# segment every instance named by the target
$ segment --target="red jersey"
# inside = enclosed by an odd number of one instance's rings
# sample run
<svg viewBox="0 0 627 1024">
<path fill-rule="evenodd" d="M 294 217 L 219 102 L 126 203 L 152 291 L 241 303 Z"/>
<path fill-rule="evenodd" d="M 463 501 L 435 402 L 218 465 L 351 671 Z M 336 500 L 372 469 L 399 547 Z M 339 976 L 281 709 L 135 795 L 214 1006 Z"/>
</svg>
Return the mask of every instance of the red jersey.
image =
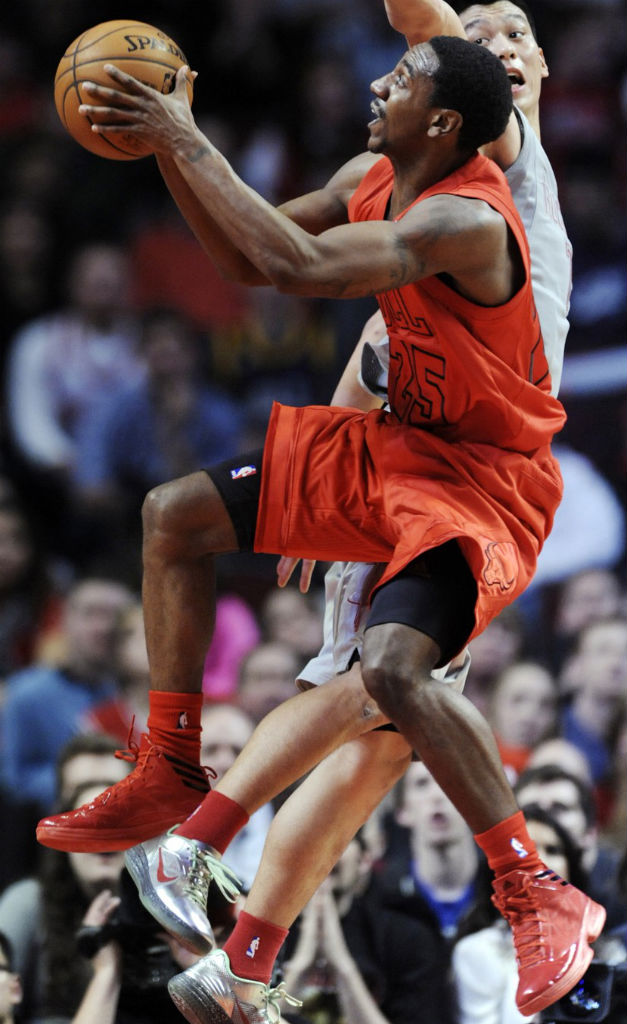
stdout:
<svg viewBox="0 0 627 1024">
<path fill-rule="evenodd" d="M 478 154 L 456 171 L 423 193 L 394 220 L 399 221 L 418 203 L 437 194 L 451 194 L 484 200 L 505 218 L 523 256 L 526 282 L 510 302 L 494 307 L 482 307 L 460 295 L 435 276 L 377 295 L 390 340 L 389 404 L 400 421 L 434 431 L 450 440 L 485 442 L 528 453 L 549 442 L 565 421 L 563 406 L 550 394 L 551 382 L 531 287 L 529 251 L 526 236 L 504 175 L 494 162 Z M 383 220 L 393 185 L 393 167 L 385 157 L 371 167 L 349 203 L 349 216 L 352 221 Z"/>
<path fill-rule="evenodd" d="M 411 205 L 443 192 L 485 200 L 505 218 L 521 250 L 526 280 L 511 300 L 497 307 L 484 307 L 463 298 L 435 276 L 378 296 L 390 335 L 389 410 L 365 414 L 342 408 L 274 406 L 266 437 L 255 550 L 320 559 L 388 563 L 379 585 L 390 579 L 423 551 L 456 538 L 478 584 L 474 636 L 528 585 L 561 495 L 561 476 L 548 445 L 566 418 L 561 404 L 550 395 L 550 381 L 532 295 L 527 241 L 503 173 L 491 162 L 478 155 L 421 195 Z M 370 168 L 348 206 L 351 220 L 383 219 L 393 184 L 392 166 L 385 157 Z"/>
</svg>

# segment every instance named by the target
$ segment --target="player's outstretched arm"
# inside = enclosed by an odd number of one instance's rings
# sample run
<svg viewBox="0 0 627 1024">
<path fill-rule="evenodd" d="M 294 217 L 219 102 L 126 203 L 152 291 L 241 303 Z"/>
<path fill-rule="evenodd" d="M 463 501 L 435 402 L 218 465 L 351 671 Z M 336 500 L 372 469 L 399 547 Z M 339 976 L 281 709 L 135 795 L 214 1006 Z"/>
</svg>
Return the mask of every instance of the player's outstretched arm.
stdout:
<svg viewBox="0 0 627 1024">
<path fill-rule="evenodd" d="M 91 117 L 93 131 L 114 135 L 129 131 L 154 151 L 173 157 L 181 174 L 210 219 L 268 281 L 283 292 L 312 296 L 346 298 L 374 295 L 444 271 L 455 276 L 457 270 L 476 277 L 478 260 L 482 258 L 489 219 L 477 212 L 479 204 L 453 197 L 434 197 L 411 210 L 400 222 L 378 221 L 340 224 L 323 231 L 325 221 L 319 217 L 312 218 L 321 234 L 315 235 L 290 219 L 295 208 L 291 203 L 284 212 L 276 209 L 240 179 L 231 166 L 195 124 L 187 95 L 185 66 L 177 74 L 175 91 L 166 97 L 108 64 L 105 69 L 124 91 L 94 85 L 87 87 L 89 94 L 111 105 L 81 106 L 81 112 Z M 336 225 L 341 217 L 347 219 L 346 203 L 341 201 L 342 181 L 335 181 L 335 204 L 325 210 L 326 225 Z M 359 158 L 349 163 L 339 174 L 358 179 L 377 157 L 366 152 L 362 169 Z M 461 267 L 459 254 L 465 244 L 473 259 L 466 256 Z"/>
<path fill-rule="evenodd" d="M 205 252 L 216 266 L 223 278 L 252 286 L 265 285 L 270 283 L 231 241 L 228 237 L 207 214 L 180 172 L 173 158 L 162 154 L 157 154 L 157 163 L 163 179 L 179 210 L 196 237 Z"/>
<path fill-rule="evenodd" d="M 460 20 L 452 7 L 443 0 L 384 0 L 387 16 L 392 27 L 405 36 L 409 47 L 438 35 L 447 35 L 467 38 Z"/>
<path fill-rule="evenodd" d="M 224 278 L 248 285 L 268 285 L 273 283 L 261 273 L 208 214 L 205 208 L 184 178 L 173 157 L 156 153 L 158 165 L 165 183 L 183 216 L 207 254 L 212 260 Z M 281 212 L 308 231 L 314 234 L 333 224 L 345 222 L 348 199 L 364 172 L 362 159 L 351 161 L 321 189 L 289 201 L 279 207 Z"/>
<path fill-rule="evenodd" d="M 184 78 L 178 78 L 175 92 L 165 97 L 112 65 L 108 65 L 107 70 L 118 89 L 85 83 L 85 92 L 99 102 L 98 106 L 82 104 L 79 111 L 92 120 L 94 132 L 112 135 L 125 130 L 132 124 L 137 135 L 155 152 L 163 178 L 180 210 L 204 249 L 225 277 L 252 285 L 273 283 L 241 250 L 231 236 L 220 226 L 176 162 L 175 154 L 183 139 L 196 129 L 187 95 L 181 87 Z M 347 201 L 373 159 L 369 153 L 350 161 L 321 189 L 284 204 L 280 211 L 314 235 L 327 227 L 347 221 Z"/>
</svg>

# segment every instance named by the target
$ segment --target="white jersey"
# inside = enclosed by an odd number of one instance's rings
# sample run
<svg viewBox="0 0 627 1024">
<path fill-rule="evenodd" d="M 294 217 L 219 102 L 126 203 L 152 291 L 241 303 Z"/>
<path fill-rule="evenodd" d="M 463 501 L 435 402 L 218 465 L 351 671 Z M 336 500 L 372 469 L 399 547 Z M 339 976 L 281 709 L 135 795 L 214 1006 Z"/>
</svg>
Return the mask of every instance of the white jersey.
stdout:
<svg viewBox="0 0 627 1024">
<path fill-rule="evenodd" d="M 505 173 L 516 206 L 526 231 L 530 250 L 532 287 L 541 327 L 545 352 L 551 376 L 553 396 L 558 394 L 563 365 L 565 343 L 569 325 L 568 318 L 572 280 L 572 247 L 567 235 L 560 208 L 556 179 L 547 156 L 530 124 L 522 113 L 515 108 L 522 136 L 522 146 L 518 157 Z"/>
<path fill-rule="evenodd" d="M 572 247 L 566 233 L 559 203 L 556 180 L 547 156 L 526 117 L 515 108 L 521 132 L 522 144 L 518 157 L 505 173 L 517 208 L 526 231 L 530 248 L 532 284 L 552 383 L 552 394 L 556 396 L 561 380 L 571 286 Z M 359 563 L 334 563 L 325 576 L 325 593 L 324 642 L 320 653 L 308 662 L 298 677 L 302 682 L 315 685 L 328 681 L 348 668 L 352 655 L 361 651 L 370 593 L 383 571 L 383 566 Z M 378 342 L 364 346 L 359 381 L 365 389 L 383 400 L 387 399 L 387 383 L 389 363 L 389 342 L 385 334 Z M 451 684 L 461 691 L 468 673 L 471 657 L 466 649 L 461 667 L 446 666 L 431 673 L 434 677 Z"/>
</svg>

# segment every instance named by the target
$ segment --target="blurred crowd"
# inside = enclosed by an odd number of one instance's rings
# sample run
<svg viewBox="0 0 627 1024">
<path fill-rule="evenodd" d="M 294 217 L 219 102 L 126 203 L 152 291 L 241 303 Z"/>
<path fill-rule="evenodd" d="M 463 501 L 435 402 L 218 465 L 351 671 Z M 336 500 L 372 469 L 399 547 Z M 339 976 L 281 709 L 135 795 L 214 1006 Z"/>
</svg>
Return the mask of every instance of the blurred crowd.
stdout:
<svg viewBox="0 0 627 1024">
<path fill-rule="evenodd" d="M 145 491 L 160 482 L 261 444 L 271 401 L 327 403 L 373 302 L 323 302 L 220 282 L 174 207 L 152 159 L 116 163 L 86 153 L 65 132 L 54 109 L 52 83 L 62 51 L 83 29 L 129 12 L 106 0 L 69 0 L 26 0 L 0 12 L 0 387 L 0 823 L 0 1021 L 107 1021 L 88 1004 L 90 970 L 108 947 L 76 946 L 76 928 L 98 924 L 103 889 L 122 893 L 125 963 L 146 922 L 120 887 L 121 857 L 55 854 L 36 848 L 34 823 L 53 808 L 76 806 L 128 771 L 147 713 L 148 668 L 141 611 L 140 508 Z M 586 889 L 608 908 L 607 953 L 600 946 L 596 992 L 611 991 L 608 967 L 624 962 L 627 741 L 627 593 L 624 567 L 627 361 L 625 353 L 625 23 L 618 0 L 546 0 L 533 8 L 550 73 L 542 94 L 542 139 L 556 172 L 564 217 L 574 250 L 571 319 L 561 394 L 569 419 L 556 445 L 566 492 L 531 589 L 475 639 L 466 693 L 489 718 L 507 770 L 550 866 Z M 393 799 L 353 843 L 328 884 L 307 909 L 285 952 L 287 986 L 306 1001 L 295 1022 L 348 1023 L 362 983 L 373 1002 L 365 1022 L 515 1023 L 511 942 L 489 905 L 485 870 L 467 827 L 420 764 L 413 764 Z M 196 68 L 195 117 L 245 179 L 273 203 L 315 187 L 365 145 L 370 81 L 389 69 L 404 47 L 387 22 L 381 0 L 216 0 L 135 2 L 132 14 L 169 32 Z M 268 710 L 294 693 L 294 678 L 321 643 L 324 565 L 316 566 L 311 594 L 276 589 L 274 557 L 220 556 L 216 633 L 204 667 L 203 762 L 222 775 Z M 186 964 L 184 952 L 164 941 L 151 952 L 156 1003 L 147 1002 L 145 970 L 130 962 L 114 1021 L 142 1021 L 137 992 L 148 1020 L 168 1021 L 163 980 Z M 274 810 L 270 805 L 255 814 L 225 857 L 249 886 Z M 481 992 L 478 965 L 489 961 L 495 967 Z"/>
</svg>

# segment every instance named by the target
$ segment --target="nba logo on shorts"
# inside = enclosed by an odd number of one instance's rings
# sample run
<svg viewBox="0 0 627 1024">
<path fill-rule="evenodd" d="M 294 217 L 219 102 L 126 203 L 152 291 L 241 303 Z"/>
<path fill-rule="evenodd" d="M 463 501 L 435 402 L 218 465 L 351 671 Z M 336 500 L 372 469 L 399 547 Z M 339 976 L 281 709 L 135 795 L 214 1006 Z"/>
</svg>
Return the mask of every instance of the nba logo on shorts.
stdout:
<svg viewBox="0 0 627 1024">
<path fill-rule="evenodd" d="M 255 466 L 251 465 L 248 465 L 230 470 L 230 475 L 233 480 L 241 479 L 256 474 L 257 470 Z"/>
</svg>

